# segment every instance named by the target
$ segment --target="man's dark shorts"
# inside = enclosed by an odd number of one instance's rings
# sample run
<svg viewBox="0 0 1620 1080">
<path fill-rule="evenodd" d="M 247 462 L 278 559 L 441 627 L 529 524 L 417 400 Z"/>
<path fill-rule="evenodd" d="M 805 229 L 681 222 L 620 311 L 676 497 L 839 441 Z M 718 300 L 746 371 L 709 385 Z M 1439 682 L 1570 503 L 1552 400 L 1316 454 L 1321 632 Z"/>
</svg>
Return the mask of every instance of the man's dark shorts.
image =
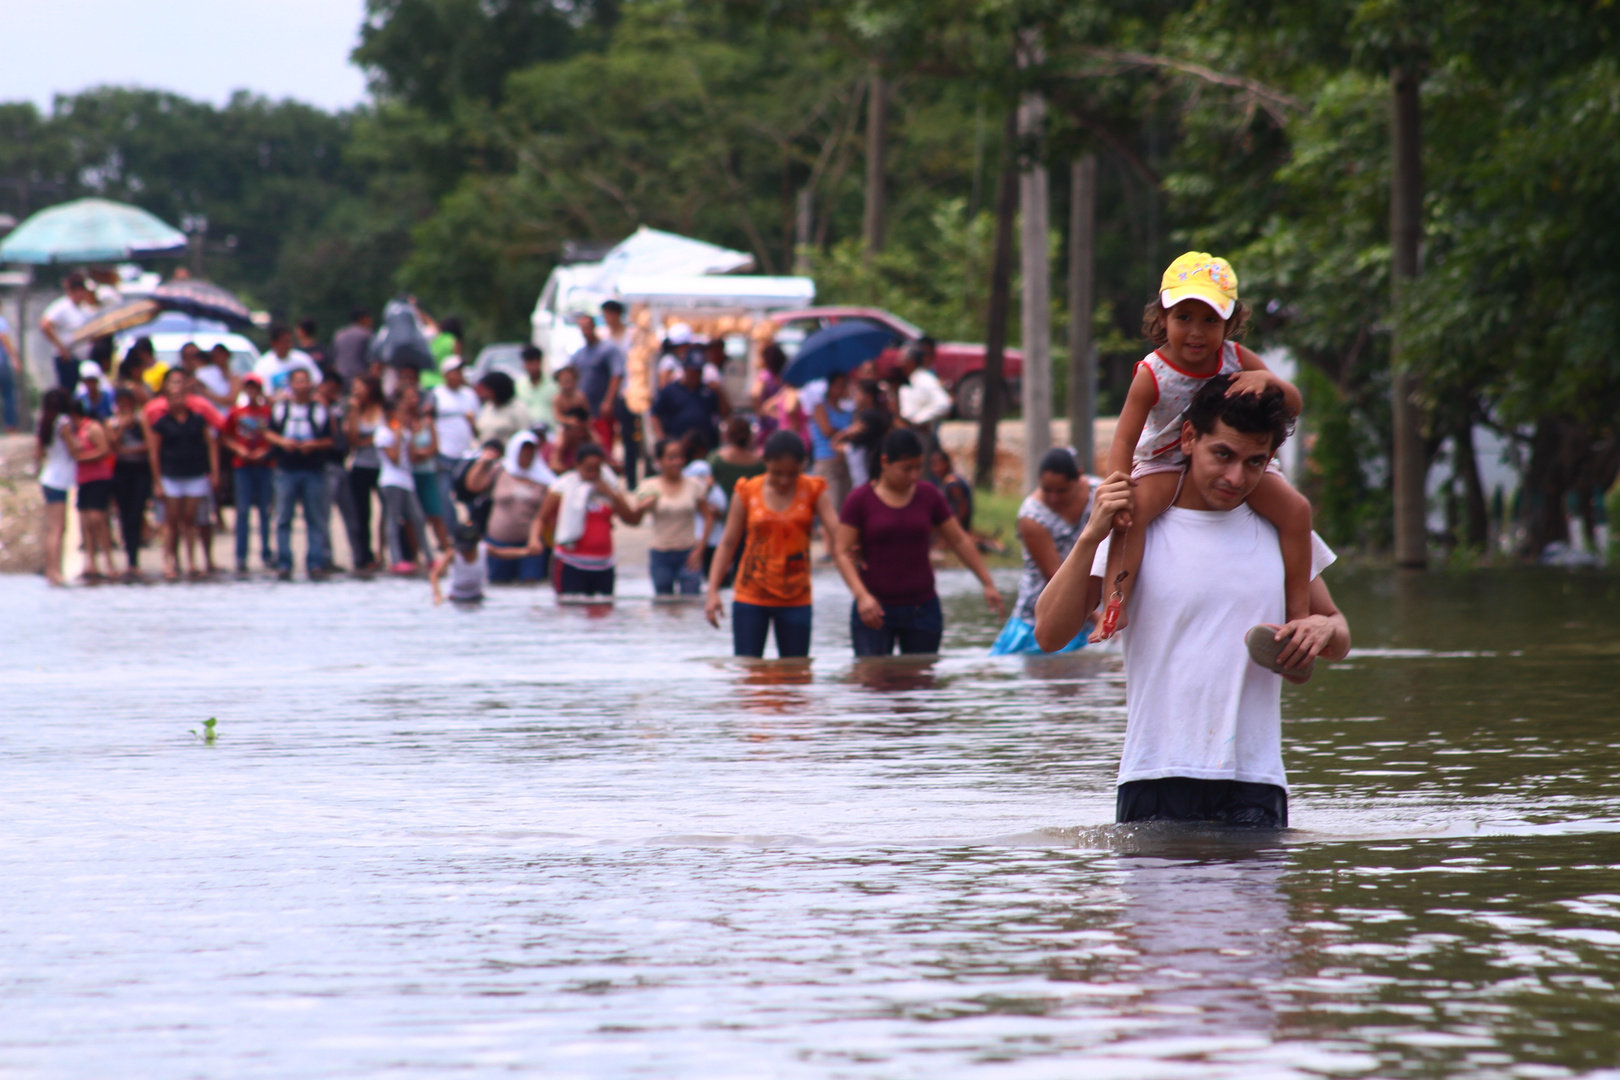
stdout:
<svg viewBox="0 0 1620 1080">
<path fill-rule="evenodd" d="M 1268 828 L 1287 828 L 1287 791 L 1274 785 L 1233 781 L 1169 777 L 1158 779 L 1125 782 L 1117 787 L 1116 823 L 1159 821 L 1199 822 Z"/>
</svg>

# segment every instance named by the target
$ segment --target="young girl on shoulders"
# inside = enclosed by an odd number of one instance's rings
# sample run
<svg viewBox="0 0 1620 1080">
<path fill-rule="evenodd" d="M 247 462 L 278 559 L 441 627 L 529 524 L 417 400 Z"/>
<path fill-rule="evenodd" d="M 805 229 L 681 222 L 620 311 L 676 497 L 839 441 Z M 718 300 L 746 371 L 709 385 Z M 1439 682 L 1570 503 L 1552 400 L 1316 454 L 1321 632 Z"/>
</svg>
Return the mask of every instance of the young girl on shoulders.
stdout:
<svg viewBox="0 0 1620 1080">
<path fill-rule="evenodd" d="M 1299 390 L 1270 371 L 1260 356 L 1239 344 L 1249 311 L 1238 299 L 1237 277 L 1225 259 L 1190 251 L 1174 261 L 1162 276 L 1160 293 L 1144 310 L 1143 332 L 1159 347 L 1137 364 L 1108 456 L 1108 471 L 1128 472 L 1135 488 L 1135 511 L 1116 525 L 1128 530 L 1111 543 L 1104 585 L 1111 609 L 1090 638 L 1100 642 L 1124 626 L 1143 556 L 1146 527 L 1175 500 L 1186 463 L 1180 448 L 1183 411 L 1206 379 L 1223 374 L 1234 376 L 1227 394 L 1258 393 L 1273 385 L 1281 390 L 1293 416 L 1301 410 Z M 1247 501 L 1250 508 L 1277 528 L 1284 562 L 1287 620 L 1308 616 L 1311 555 L 1311 507 L 1273 464 Z"/>
</svg>

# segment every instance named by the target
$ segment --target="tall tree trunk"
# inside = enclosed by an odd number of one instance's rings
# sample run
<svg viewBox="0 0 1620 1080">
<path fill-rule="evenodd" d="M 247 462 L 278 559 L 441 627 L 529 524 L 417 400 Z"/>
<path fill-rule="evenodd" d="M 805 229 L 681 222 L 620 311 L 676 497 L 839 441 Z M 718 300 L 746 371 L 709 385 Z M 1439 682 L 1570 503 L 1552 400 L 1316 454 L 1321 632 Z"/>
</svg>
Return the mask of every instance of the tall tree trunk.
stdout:
<svg viewBox="0 0 1620 1080">
<path fill-rule="evenodd" d="M 1010 302 L 1013 232 L 1018 200 L 1017 109 L 1009 108 L 1004 126 L 1001 169 L 998 183 L 994 245 L 987 316 L 983 403 L 979 423 L 975 468 L 975 485 L 982 490 L 993 490 L 998 423 L 1004 408 L 1003 395 L 1004 358 Z"/>
<path fill-rule="evenodd" d="M 1050 262 L 1049 255 L 1049 176 L 1043 153 L 1045 114 L 1045 101 L 1040 93 L 1029 93 L 1019 108 L 1020 141 L 1028 156 L 1023 160 L 1019 183 L 1022 214 L 1021 258 L 1023 283 L 1021 310 L 1022 366 L 1021 395 L 1024 429 L 1024 491 L 1032 491 L 1039 485 L 1039 463 L 1050 447 L 1052 406 Z"/>
<path fill-rule="evenodd" d="M 864 254 L 869 259 L 884 248 L 886 197 L 885 191 L 888 112 L 888 87 L 879 63 L 873 60 L 871 68 L 868 108 L 865 194 L 865 208 L 863 228 Z"/>
<path fill-rule="evenodd" d="M 1464 541 L 1470 547 L 1482 549 L 1487 545 L 1489 516 L 1478 465 L 1472 433 L 1473 425 L 1472 408 L 1461 411 L 1452 431 L 1456 476 L 1462 481 L 1464 500 Z"/>
<path fill-rule="evenodd" d="M 1531 455 L 1524 480 L 1525 518 L 1526 529 L 1522 554 L 1536 558 L 1550 542 L 1568 540 L 1568 518 L 1566 512 L 1566 495 L 1570 488 L 1574 471 L 1571 460 L 1569 422 L 1561 417 L 1544 417 L 1538 421 L 1531 439 Z"/>
<path fill-rule="evenodd" d="M 1395 331 L 1392 353 L 1392 407 L 1394 432 L 1392 462 L 1395 560 L 1398 566 L 1420 568 L 1426 566 L 1427 542 L 1425 493 L 1427 466 L 1423 437 L 1423 414 L 1414 397 L 1419 383 L 1408 371 L 1407 335 L 1402 325 L 1406 288 L 1419 274 L 1422 200 L 1420 74 L 1416 69 L 1397 67 L 1392 72 L 1392 172 L 1391 176 L 1392 292 Z"/>
<path fill-rule="evenodd" d="M 1082 471 L 1094 470 L 1095 450 L 1093 440 L 1095 410 L 1096 358 L 1094 354 L 1092 319 L 1094 310 L 1095 208 L 1097 161 L 1095 154 L 1086 153 L 1071 163 L 1070 231 L 1068 278 L 1069 325 L 1068 329 L 1069 375 L 1067 411 L 1070 422 L 1070 439 Z"/>
</svg>

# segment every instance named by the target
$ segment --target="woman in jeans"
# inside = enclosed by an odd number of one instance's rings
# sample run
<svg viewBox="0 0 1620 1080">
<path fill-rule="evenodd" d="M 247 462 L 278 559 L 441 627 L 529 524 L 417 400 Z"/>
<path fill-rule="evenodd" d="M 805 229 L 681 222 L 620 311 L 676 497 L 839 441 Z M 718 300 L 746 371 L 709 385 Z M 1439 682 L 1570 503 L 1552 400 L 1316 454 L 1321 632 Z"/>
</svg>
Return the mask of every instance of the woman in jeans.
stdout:
<svg viewBox="0 0 1620 1080">
<path fill-rule="evenodd" d="M 376 433 L 388 421 L 381 380 L 367 374 L 354 380 L 349 410 L 345 421 L 348 444 L 353 450 L 349 478 L 356 519 L 356 539 L 360 545 L 353 555 L 356 571 L 371 571 L 377 568 L 377 550 L 373 547 L 371 535 L 373 493 L 377 490 L 381 469 L 379 454 L 374 442 Z"/>
<path fill-rule="evenodd" d="M 898 647 L 902 654 L 938 652 L 943 632 L 943 621 L 930 560 L 930 546 L 935 531 L 982 583 L 986 604 L 999 617 L 1004 605 L 973 540 L 964 532 L 938 488 L 920 482 L 925 448 L 921 437 L 907 428 L 890 432 L 883 441 L 877 478 L 852 492 L 843 508 L 835 536 L 835 558 L 855 597 L 851 617 L 852 644 L 857 657 L 890 655 Z"/>
<path fill-rule="evenodd" d="M 48 584 L 64 585 L 62 563 L 68 494 L 76 481 L 78 444 L 70 415 L 71 397 L 65 389 L 56 387 L 46 391 L 42 397 L 36 440 L 36 463 L 44 500 L 42 545 L 45 552 L 45 576 Z"/>
<path fill-rule="evenodd" d="M 406 558 L 401 536 L 401 525 L 408 523 L 412 531 L 416 550 L 424 565 L 429 564 L 432 557 L 424 511 L 418 499 L 418 485 L 412 470 L 415 431 L 422 425 L 416 393 L 402 391 L 395 399 L 389 420 L 374 431 L 374 444 L 379 452 L 380 472 L 379 492 L 382 497 L 384 529 L 393 574 L 415 573 L 416 564 Z"/>
<path fill-rule="evenodd" d="M 766 473 L 736 483 L 723 536 L 711 565 L 706 605 L 707 619 L 718 628 L 723 607 L 719 592 L 738 546 L 745 545 L 736 574 L 732 617 L 735 656 L 763 657 L 767 637 L 774 630 L 779 658 L 808 657 L 812 628 L 810 547 L 813 524 L 819 519 L 830 536 L 838 522 L 825 478 L 804 475 L 808 454 L 803 440 L 790 431 L 778 431 L 767 439 L 763 451 Z"/>
<path fill-rule="evenodd" d="M 196 557 L 199 512 L 219 480 L 218 448 L 213 427 L 192 407 L 185 391 L 186 373 L 178 368 L 169 370 L 161 383 L 169 410 L 150 424 L 149 459 L 153 473 L 157 476 L 164 501 L 165 560 L 164 578 L 170 581 L 179 579 L 179 543 L 184 536 L 188 571 L 193 578 L 200 577 Z"/>
<path fill-rule="evenodd" d="M 542 538 L 533 536 L 535 524 L 546 497 L 558 479 L 541 459 L 538 439 L 530 431 L 522 431 L 502 450 L 499 439 L 485 442 L 479 457 L 468 469 L 463 483 L 467 491 L 476 497 L 489 492 L 489 510 L 484 532 L 487 553 L 488 577 L 490 584 L 537 583 L 546 579 L 549 560 Z M 510 554 L 512 549 L 524 552 L 516 557 Z M 507 550 L 507 555 L 497 554 L 495 549 Z"/>
<path fill-rule="evenodd" d="M 153 480 L 150 462 L 146 421 L 138 405 L 136 394 L 128 387 L 120 385 L 114 392 L 114 415 L 108 423 L 109 437 L 116 452 L 112 493 L 117 508 L 120 534 L 126 557 L 125 581 L 139 578 L 139 557 L 142 546 L 146 507 L 152 494 Z"/>
<path fill-rule="evenodd" d="M 650 512 L 653 518 L 653 538 L 649 553 L 649 569 L 657 595 L 698 595 L 703 587 L 701 574 L 704 549 L 699 537 L 707 537 L 714 520 L 714 509 L 707 499 L 709 482 L 682 474 L 689 460 L 681 439 L 664 438 L 655 443 L 654 454 L 658 473 L 647 478 L 636 490 L 634 524 Z M 701 515 L 702 532 L 696 530 Z"/>
</svg>

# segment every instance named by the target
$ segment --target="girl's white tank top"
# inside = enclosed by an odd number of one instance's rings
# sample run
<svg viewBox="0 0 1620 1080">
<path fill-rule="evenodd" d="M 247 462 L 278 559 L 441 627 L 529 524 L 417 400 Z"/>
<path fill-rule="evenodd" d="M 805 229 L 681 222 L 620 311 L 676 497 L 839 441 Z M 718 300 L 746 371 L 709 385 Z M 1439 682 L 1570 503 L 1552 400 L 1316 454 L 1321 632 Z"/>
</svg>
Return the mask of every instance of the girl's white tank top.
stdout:
<svg viewBox="0 0 1620 1080">
<path fill-rule="evenodd" d="M 1222 344 L 1219 369 L 1207 375 L 1191 374 L 1175 366 L 1157 349 L 1139 362 L 1138 367 L 1145 366 L 1154 378 L 1158 398 L 1150 410 L 1133 456 L 1134 464 L 1176 463 L 1181 459 L 1180 440 L 1182 416 L 1194 396 L 1210 377 L 1237 373 L 1243 369 L 1236 344 L 1229 341 Z"/>
</svg>

